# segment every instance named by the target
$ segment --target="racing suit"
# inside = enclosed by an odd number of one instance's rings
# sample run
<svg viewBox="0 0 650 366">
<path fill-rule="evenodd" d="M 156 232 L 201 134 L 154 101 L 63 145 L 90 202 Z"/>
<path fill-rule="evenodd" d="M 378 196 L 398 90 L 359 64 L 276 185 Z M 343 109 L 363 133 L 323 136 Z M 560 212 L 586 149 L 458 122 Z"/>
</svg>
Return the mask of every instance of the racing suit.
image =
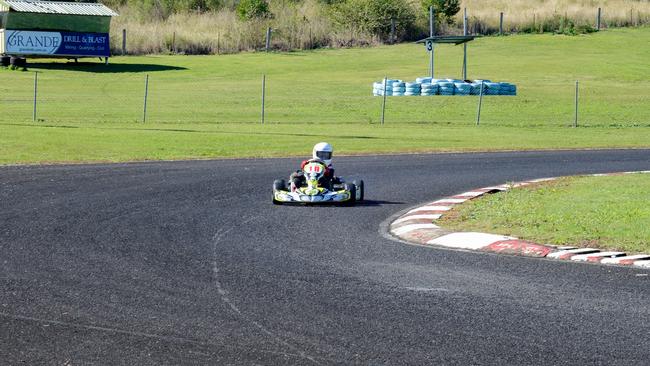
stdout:
<svg viewBox="0 0 650 366">
<path fill-rule="evenodd" d="M 316 159 L 310 159 L 308 160 L 304 160 L 301 164 L 300 170 L 298 170 L 290 175 L 289 179 L 291 186 L 291 190 L 293 191 L 297 188 L 305 185 L 305 177 L 303 171 L 304 167 L 309 163 L 315 161 L 320 161 Z M 326 170 L 319 182 L 321 185 L 329 190 L 333 190 L 333 184 L 337 184 L 341 183 L 340 179 L 334 175 L 334 169 L 331 164 L 328 166 L 326 166 Z"/>
</svg>

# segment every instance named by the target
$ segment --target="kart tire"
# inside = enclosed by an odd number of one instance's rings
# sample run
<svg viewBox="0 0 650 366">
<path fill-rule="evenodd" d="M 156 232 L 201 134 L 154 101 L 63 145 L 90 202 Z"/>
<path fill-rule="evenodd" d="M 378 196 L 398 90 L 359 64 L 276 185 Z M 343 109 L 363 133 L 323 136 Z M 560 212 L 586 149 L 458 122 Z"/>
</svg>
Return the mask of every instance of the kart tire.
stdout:
<svg viewBox="0 0 650 366">
<path fill-rule="evenodd" d="M 346 204 L 350 205 L 354 205 L 354 204 L 356 200 L 356 188 L 354 184 L 345 183 L 344 185 L 344 189 L 350 193 L 351 198 L 347 201 L 346 200 Z"/>
<path fill-rule="evenodd" d="M 279 180 L 275 180 L 273 184 L 273 188 L 274 192 L 280 190 L 287 190 L 287 185 L 285 180 L 283 179 L 277 179 Z"/>
<path fill-rule="evenodd" d="M 277 205 L 281 205 L 283 203 L 281 202 L 276 200 L 275 197 L 275 192 L 279 190 L 287 190 L 287 185 L 285 180 L 283 179 L 279 179 L 274 181 L 273 186 L 273 204 Z"/>
<path fill-rule="evenodd" d="M 364 199 L 364 182 L 363 180 L 355 181 L 357 180 L 353 181 L 353 184 L 356 188 L 357 193 L 358 191 L 359 197 L 357 200 L 358 201 L 363 201 Z"/>
</svg>

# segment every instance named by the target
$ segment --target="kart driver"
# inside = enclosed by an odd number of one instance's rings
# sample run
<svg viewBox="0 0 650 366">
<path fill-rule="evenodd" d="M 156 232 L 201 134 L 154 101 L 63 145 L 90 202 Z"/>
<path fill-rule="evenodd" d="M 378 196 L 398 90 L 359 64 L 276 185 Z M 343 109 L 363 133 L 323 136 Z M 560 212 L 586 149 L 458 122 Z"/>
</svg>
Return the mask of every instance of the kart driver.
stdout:
<svg viewBox="0 0 650 366">
<path fill-rule="evenodd" d="M 320 142 L 313 147 L 312 154 L 312 159 L 304 160 L 301 164 L 300 170 L 292 173 L 289 179 L 291 183 L 291 191 L 295 191 L 295 189 L 304 185 L 305 183 L 305 177 L 303 171 L 305 165 L 312 161 L 317 160 L 322 161 L 326 166 L 326 170 L 322 178 L 320 183 L 329 189 L 331 189 L 333 183 L 340 183 L 340 179 L 334 176 L 334 170 L 332 163 L 333 148 L 328 142 Z"/>
</svg>

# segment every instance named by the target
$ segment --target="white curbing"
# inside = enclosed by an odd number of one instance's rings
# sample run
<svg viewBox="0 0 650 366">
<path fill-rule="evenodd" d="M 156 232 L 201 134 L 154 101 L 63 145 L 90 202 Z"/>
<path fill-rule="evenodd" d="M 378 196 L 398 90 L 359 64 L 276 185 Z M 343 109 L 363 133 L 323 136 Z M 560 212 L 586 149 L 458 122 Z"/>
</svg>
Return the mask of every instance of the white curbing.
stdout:
<svg viewBox="0 0 650 366">
<path fill-rule="evenodd" d="M 609 264 L 620 265 L 626 263 L 632 264 L 635 262 L 645 260 L 650 260 L 650 255 L 640 254 L 641 255 L 624 256 L 612 258 L 606 258 L 601 261 L 602 264 Z"/>
<path fill-rule="evenodd" d="M 447 211 L 451 209 L 451 206 L 429 205 L 431 206 L 423 206 L 412 210 L 407 213 L 412 213 L 422 211 Z"/>
<path fill-rule="evenodd" d="M 609 251 L 603 252 L 599 249 L 587 248 L 577 248 L 573 246 L 567 246 L 543 245 L 524 241 L 514 237 L 483 233 L 459 232 L 442 235 L 445 230 L 432 223 L 420 223 L 408 224 L 409 221 L 420 220 L 429 220 L 434 221 L 439 219 L 456 205 L 495 191 L 506 191 L 512 188 L 521 187 L 536 183 L 551 181 L 558 179 L 559 177 L 536 179 L 532 180 L 477 189 L 434 201 L 423 206 L 411 210 L 391 223 L 391 225 L 408 223 L 403 226 L 390 230 L 394 236 L 402 236 L 418 229 L 417 237 L 427 236 L 435 238 L 425 242 L 427 244 L 459 249 L 480 250 L 496 252 L 504 252 L 503 245 L 496 243 L 503 242 L 516 251 L 509 251 L 510 254 L 528 255 L 532 252 L 540 253 L 540 247 L 545 248 L 542 255 L 552 259 L 569 260 L 580 262 L 589 262 L 618 265 L 630 265 L 642 268 L 650 268 L 650 254 L 642 254 L 627 256 L 625 252 Z M 633 172 L 602 174 L 592 174 L 589 176 L 608 176 L 624 174 L 650 174 L 650 170 Z M 409 237 L 401 239 L 412 241 Z"/>
<path fill-rule="evenodd" d="M 442 215 L 443 214 L 416 214 L 412 215 L 404 216 L 394 221 L 393 224 L 398 224 L 409 221 L 422 219 L 435 220 L 439 219 Z"/>
<path fill-rule="evenodd" d="M 415 230 L 426 229 L 441 229 L 436 225 L 432 224 L 428 224 L 424 223 L 426 224 L 414 224 L 408 225 L 391 230 L 394 235 L 402 235 Z"/>
<path fill-rule="evenodd" d="M 516 239 L 516 238 L 492 234 L 467 232 L 458 232 L 445 235 L 427 242 L 427 244 L 431 244 L 454 248 L 467 249 L 472 249 L 477 250 L 499 241 L 510 240 Z"/>
<path fill-rule="evenodd" d="M 641 261 L 636 261 L 632 264 L 635 266 L 641 267 L 644 268 L 650 268 L 650 260 L 639 260 Z"/>
<path fill-rule="evenodd" d="M 575 249 L 572 249 L 562 250 L 552 253 L 547 256 L 548 258 L 559 259 L 570 259 L 570 257 L 577 255 L 595 253 L 599 251 L 598 249 L 588 248 L 579 248 Z"/>
<path fill-rule="evenodd" d="M 612 258 L 624 256 L 626 253 L 623 252 L 608 251 L 604 252 L 601 252 L 586 254 L 577 255 L 570 258 L 570 260 L 575 261 L 585 261 L 583 262 L 592 261 L 600 261 L 606 258 Z"/>
<path fill-rule="evenodd" d="M 456 204 L 463 203 L 469 200 L 470 199 L 464 198 L 446 198 L 448 199 L 443 199 L 432 202 L 432 204 L 437 205 L 437 204 L 446 203 L 452 203 Z"/>
</svg>

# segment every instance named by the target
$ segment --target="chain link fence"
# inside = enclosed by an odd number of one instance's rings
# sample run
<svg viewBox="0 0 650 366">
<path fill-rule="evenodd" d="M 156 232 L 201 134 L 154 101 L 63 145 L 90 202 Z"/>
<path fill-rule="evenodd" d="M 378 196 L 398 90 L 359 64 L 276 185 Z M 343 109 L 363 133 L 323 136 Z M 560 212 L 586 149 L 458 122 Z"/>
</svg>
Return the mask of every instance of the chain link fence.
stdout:
<svg viewBox="0 0 650 366">
<path fill-rule="evenodd" d="M 43 64 L 38 76 L 37 95 L 34 99 L 35 72 L 0 70 L 0 123 L 103 124 L 162 124 L 233 123 L 256 124 L 261 122 L 263 74 L 220 76 L 207 73 L 189 76 L 161 71 L 149 66 L 114 65 L 113 72 L 85 72 L 75 71 L 51 72 L 47 68 L 66 67 L 61 64 Z M 266 77 L 265 104 L 265 122 L 273 124 L 294 123 L 342 124 L 353 128 L 354 124 L 380 124 L 383 98 L 373 97 L 367 83 L 342 79 L 315 80 L 308 75 L 299 76 L 269 73 Z M 542 83 L 524 80 L 510 80 L 518 85 L 518 96 L 483 96 L 480 125 L 524 127 L 573 126 L 575 111 L 575 80 Z M 580 80 L 579 125 L 607 127 L 650 126 L 650 115 L 647 111 L 650 99 L 646 83 L 610 82 L 606 84 Z M 386 97 L 385 124 L 445 124 L 459 126 L 476 124 L 478 96 L 436 96 Z M 149 76 L 146 123 L 144 119 L 145 81 Z M 34 120 L 34 102 L 37 112 Z"/>
</svg>

